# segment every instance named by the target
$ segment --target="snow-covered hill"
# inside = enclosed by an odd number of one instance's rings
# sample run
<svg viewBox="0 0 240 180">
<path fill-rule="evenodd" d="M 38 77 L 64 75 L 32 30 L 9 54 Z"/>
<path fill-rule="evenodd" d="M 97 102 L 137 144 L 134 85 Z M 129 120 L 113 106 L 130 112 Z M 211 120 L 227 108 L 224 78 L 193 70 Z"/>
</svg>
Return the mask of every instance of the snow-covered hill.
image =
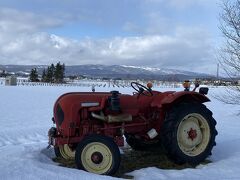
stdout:
<svg viewBox="0 0 240 180">
<path fill-rule="evenodd" d="M 161 75 L 172 75 L 176 74 L 190 76 L 210 76 L 210 75 L 202 73 L 197 73 L 189 71 L 179 70 L 175 69 L 161 68 L 148 67 L 138 66 L 132 66 L 120 65 L 123 67 L 130 69 L 136 69 L 140 71 L 143 70 L 141 71 L 146 71 L 150 72 L 154 74 Z"/>
<path fill-rule="evenodd" d="M 161 68 L 145 67 L 132 66 L 120 65 L 109 65 L 111 66 L 103 65 L 96 65 L 90 64 L 92 65 L 82 65 L 70 66 L 66 66 L 66 75 L 81 75 L 95 77 L 116 78 L 139 79 L 143 78 L 145 79 L 149 79 L 172 80 L 178 80 L 182 81 L 182 80 L 195 78 L 206 77 L 211 77 L 213 76 L 207 74 L 201 73 L 197 73 L 189 71 L 186 71 L 174 69 Z M 48 66 L 40 66 L 12 65 L 0 65 L 0 70 L 5 70 L 9 72 L 12 72 L 25 75 L 30 72 L 32 68 L 37 68 L 37 69 L 40 75 L 45 67 L 46 68 Z"/>
<path fill-rule="evenodd" d="M 0 131 L 0 179 L 7 180 L 31 180 L 54 179 L 58 180 L 75 179 L 87 180 L 104 179 L 115 179 L 112 177 L 102 176 L 89 173 L 80 170 L 61 167 L 51 159 L 54 155 L 52 149 L 46 150 L 48 140 L 47 133 L 48 129 L 52 126 L 52 108 L 57 97 L 66 92 L 73 91 L 90 91 L 91 87 L 63 87 L 59 86 L 55 87 L 39 86 L 18 86 L 14 87 L 0 86 L 0 122 L 1 126 Z M 240 124 L 238 113 L 238 107 L 224 104 L 213 98 L 212 95 L 222 91 L 222 88 L 211 88 L 209 92 L 209 96 L 213 101 L 206 103 L 207 107 L 213 111 L 213 115 L 217 122 L 217 128 L 219 133 L 217 137 L 217 145 L 213 150 L 213 154 L 209 159 L 213 162 L 205 165 L 200 165 L 195 169 L 171 170 L 164 170 L 153 167 L 149 167 L 131 172 L 130 174 L 134 176 L 136 180 L 142 180 L 181 179 L 186 180 L 199 179 L 240 179 L 240 136 L 239 132 Z M 128 88 L 117 88 L 120 92 L 125 93 L 132 93 L 132 89 Z M 109 91 L 116 88 L 101 87 L 101 88 L 96 87 L 96 91 Z M 164 91 L 168 89 L 159 88 L 158 90 Z M 181 90 L 179 89 L 170 89 L 171 90 Z"/>
</svg>

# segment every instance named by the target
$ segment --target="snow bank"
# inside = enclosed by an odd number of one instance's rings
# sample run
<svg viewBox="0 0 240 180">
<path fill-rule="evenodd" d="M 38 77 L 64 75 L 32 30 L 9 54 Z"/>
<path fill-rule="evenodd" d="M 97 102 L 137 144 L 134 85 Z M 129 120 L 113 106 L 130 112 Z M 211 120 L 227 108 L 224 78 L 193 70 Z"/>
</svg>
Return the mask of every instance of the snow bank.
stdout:
<svg viewBox="0 0 240 180">
<path fill-rule="evenodd" d="M 30 87 L 22 86 L 11 87 L 4 86 L 0 86 L 0 112 L 1 116 L 0 121 L 1 126 L 0 133 L 0 179 L 61 179 L 114 179 L 116 178 L 105 176 L 101 176 L 74 169 L 65 168 L 59 166 L 50 159 L 55 156 L 52 151 L 46 149 L 47 143 L 47 131 L 52 125 L 51 119 L 52 117 L 52 108 L 57 97 L 66 92 L 75 91 L 91 91 L 91 87 L 42 87 L 34 86 Z M 214 118 L 218 121 L 217 128 L 219 134 L 217 137 L 217 145 L 213 150 L 213 154 L 209 159 L 213 162 L 206 165 L 200 165 L 195 169 L 173 170 L 163 170 L 151 167 L 134 171 L 129 174 L 134 176 L 137 179 L 188 179 L 240 179 L 240 173 L 239 169 L 240 165 L 240 120 L 237 114 L 238 107 L 231 105 L 226 105 L 212 98 L 212 102 L 206 103 L 209 109 L 213 110 Z M 131 93 L 133 89 L 127 88 L 117 88 L 122 93 Z M 109 91 L 116 88 L 102 88 L 96 88 L 96 91 Z M 220 88 L 210 89 L 210 99 L 213 92 L 217 92 L 223 90 Z M 167 89 L 160 89 L 164 91 Z"/>
</svg>

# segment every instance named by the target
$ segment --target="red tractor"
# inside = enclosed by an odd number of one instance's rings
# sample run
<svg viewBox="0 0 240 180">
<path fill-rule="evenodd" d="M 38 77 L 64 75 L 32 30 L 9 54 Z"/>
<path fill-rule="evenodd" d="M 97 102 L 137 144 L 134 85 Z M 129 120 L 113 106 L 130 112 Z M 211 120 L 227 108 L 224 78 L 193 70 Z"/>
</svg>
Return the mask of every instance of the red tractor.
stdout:
<svg viewBox="0 0 240 180">
<path fill-rule="evenodd" d="M 217 133 L 215 128 L 216 122 L 212 116 L 212 112 L 203 105 L 204 102 L 210 101 L 206 96 L 208 88 L 200 88 L 199 92 L 189 91 L 189 82 L 185 83 L 185 91 L 178 92 L 172 91 L 163 92 L 153 91 L 150 84 L 146 87 L 136 82 L 132 82 L 131 85 L 136 92 L 132 95 L 122 94 L 117 91 L 107 92 L 76 92 L 64 94 L 58 98 L 54 106 L 54 114 L 53 121 L 57 125 L 49 130 L 49 144 L 54 146 L 55 154 L 65 159 L 74 159 L 78 168 L 94 173 L 110 175 L 114 174 L 118 169 L 121 160 L 119 148 L 124 146 L 124 135 L 127 143 L 134 149 L 139 150 L 155 144 L 162 144 L 170 159 L 179 164 L 186 163 L 197 165 L 210 155 L 212 148 L 216 145 L 215 140 Z"/>
</svg>

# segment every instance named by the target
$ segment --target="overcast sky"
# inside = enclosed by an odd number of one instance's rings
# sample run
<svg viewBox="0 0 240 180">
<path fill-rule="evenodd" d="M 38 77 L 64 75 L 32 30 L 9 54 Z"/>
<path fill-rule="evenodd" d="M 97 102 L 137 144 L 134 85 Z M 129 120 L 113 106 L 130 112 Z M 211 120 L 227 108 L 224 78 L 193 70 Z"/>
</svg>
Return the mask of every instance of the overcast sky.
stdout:
<svg viewBox="0 0 240 180">
<path fill-rule="evenodd" d="M 49 0 L 0 0 L 0 64 L 9 64 L 34 65 L 55 63 L 59 61 L 63 62 L 67 65 L 94 64 L 99 64 L 110 65 L 114 64 L 168 68 L 173 68 L 215 74 L 217 65 L 215 57 L 216 49 L 219 44 L 221 35 L 218 29 L 218 15 L 220 10 L 218 0 Z"/>
</svg>

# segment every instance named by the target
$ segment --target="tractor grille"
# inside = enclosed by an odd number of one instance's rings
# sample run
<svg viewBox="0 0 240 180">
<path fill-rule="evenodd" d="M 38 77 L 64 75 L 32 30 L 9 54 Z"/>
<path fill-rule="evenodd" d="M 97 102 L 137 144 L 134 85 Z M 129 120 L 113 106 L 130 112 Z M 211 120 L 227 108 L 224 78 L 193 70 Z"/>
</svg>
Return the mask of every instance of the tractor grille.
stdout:
<svg viewBox="0 0 240 180">
<path fill-rule="evenodd" d="M 60 127 L 64 119 L 64 113 L 60 105 L 58 103 L 56 111 L 57 121 L 57 122 Z"/>
</svg>

